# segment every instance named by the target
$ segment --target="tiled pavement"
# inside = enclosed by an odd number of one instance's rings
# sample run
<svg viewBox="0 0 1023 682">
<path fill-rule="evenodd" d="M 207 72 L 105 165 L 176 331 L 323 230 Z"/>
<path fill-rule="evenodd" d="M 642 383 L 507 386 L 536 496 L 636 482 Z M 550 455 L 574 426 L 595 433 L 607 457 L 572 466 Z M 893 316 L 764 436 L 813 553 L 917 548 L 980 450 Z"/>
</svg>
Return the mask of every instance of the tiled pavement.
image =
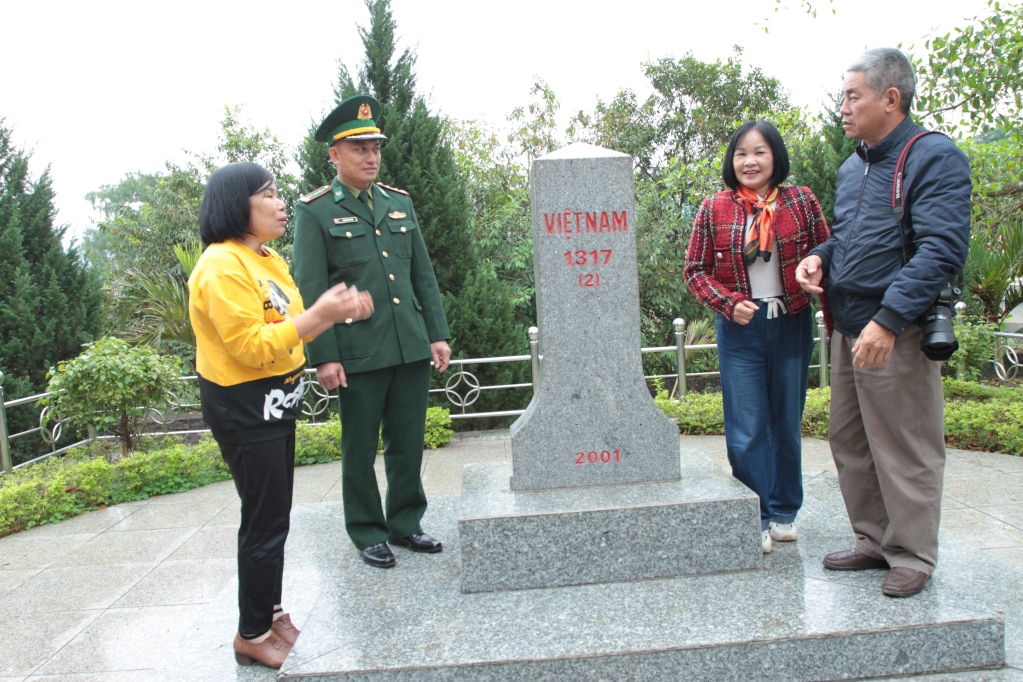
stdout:
<svg viewBox="0 0 1023 682">
<path fill-rule="evenodd" d="M 55 680 L 130 682 L 181 678 L 167 672 L 199 629 L 212 629 L 211 636 L 222 635 L 223 647 L 214 654 L 226 679 L 269 680 L 275 676 L 263 667 L 243 668 L 231 664 L 231 641 L 234 626 L 235 538 L 238 520 L 238 502 L 230 480 L 185 493 L 120 505 L 0 539 L 0 682 Z M 1006 584 L 1023 586 L 1023 459 L 1005 455 L 949 450 L 942 518 L 942 537 L 965 542 L 1004 566 Z M 471 462 L 511 460 L 507 431 L 462 435 L 440 450 L 426 451 L 423 479 L 430 497 L 458 495 L 463 465 Z M 340 463 L 298 468 L 296 472 L 295 506 L 340 500 Z M 302 590 L 302 556 L 288 556 L 285 591 L 287 605 L 300 627 L 316 596 Z M 804 443 L 804 476 L 835 475 L 827 443 L 808 439 Z M 722 437 L 682 436 L 682 446 L 698 448 L 727 469 Z M 944 679 L 1023 679 L 1023 661 L 1008 656 L 1009 669 L 940 677 Z M 340 527 L 332 551 L 353 551 Z M 1007 639 L 1018 634 L 1019 627 L 1006 628 Z M 1018 644 L 1007 641 L 1007 652 L 1020 650 Z"/>
</svg>

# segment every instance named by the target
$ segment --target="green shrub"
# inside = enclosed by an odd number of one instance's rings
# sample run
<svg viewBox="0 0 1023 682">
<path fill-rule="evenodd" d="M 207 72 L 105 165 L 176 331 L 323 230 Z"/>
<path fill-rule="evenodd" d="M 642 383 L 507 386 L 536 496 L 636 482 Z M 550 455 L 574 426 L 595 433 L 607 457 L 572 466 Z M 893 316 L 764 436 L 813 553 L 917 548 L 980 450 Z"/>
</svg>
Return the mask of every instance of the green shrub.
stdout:
<svg viewBox="0 0 1023 682">
<path fill-rule="evenodd" d="M 720 435 L 724 433 L 723 407 L 720 393 L 687 393 L 678 400 L 671 399 L 663 388 L 659 388 L 655 396 L 655 401 L 664 413 L 678 424 L 680 433 L 690 435 Z"/>
<path fill-rule="evenodd" d="M 335 412 L 327 422 L 314 424 L 299 422 L 296 435 L 296 465 L 302 465 L 324 463 L 341 459 L 340 443 L 341 425 L 339 417 Z M 427 410 L 424 448 L 434 449 L 442 446 L 449 442 L 454 433 L 451 427 L 452 422 L 447 408 L 431 407 Z M 378 442 L 378 452 L 382 452 L 383 447 L 382 440 Z"/>
<path fill-rule="evenodd" d="M 454 433 L 449 410 L 445 408 L 435 406 L 427 409 L 426 422 L 425 427 L 424 447 L 428 449 L 435 449 L 441 447 L 450 441 Z"/>
<path fill-rule="evenodd" d="M 802 432 L 804 436 L 826 440 L 828 436 L 828 427 L 830 416 L 830 387 L 810 389 L 807 393 L 802 423 Z"/>
<path fill-rule="evenodd" d="M 977 381 L 990 366 L 995 354 L 997 339 L 993 334 L 1001 330 L 999 325 L 989 322 L 979 317 L 965 314 L 955 317 L 955 333 L 959 346 L 948 362 L 954 368 L 956 379 L 971 381 Z"/>
<path fill-rule="evenodd" d="M 1023 389 L 1012 387 L 993 387 L 945 378 L 943 382 L 945 390 L 945 424 L 946 444 L 957 448 L 1023 455 Z"/>
<path fill-rule="evenodd" d="M 312 424 L 305 422 L 299 422 L 296 431 L 296 466 L 324 463 L 339 460 L 341 456 L 340 449 L 341 423 L 337 413 L 333 413 L 327 422 L 316 424 Z"/>
<path fill-rule="evenodd" d="M 970 401 L 986 401 L 997 399 L 999 395 L 1013 395 L 1012 391 L 1016 390 L 1018 395 L 1019 389 L 1013 389 L 1009 387 L 999 387 L 945 377 L 942 380 L 946 404 L 951 401 L 957 402 Z"/>
<path fill-rule="evenodd" d="M 948 446 L 963 449 L 1023 455 L 1023 388 L 988 386 L 944 377 L 945 405 L 945 441 Z M 655 400 L 663 412 L 678 423 L 680 432 L 684 434 L 713 435 L 724 434 L 723 413 L 720 393 L 689 393 L 679 401 L 671 399 L 663 389 L 659 389 Z M 830 401 L 830 388 L 810 389 L 807 393 L 802 425 L 803 436 L 826 440 L 828 436 Z"/>
<path fill-rule="evenodd" d="M 169 405 L 184 368 L 179 359 L 160 355 L 152 348 L 144 345 L 134 346 L 113 337 L 105 337 L 87 345 L 81 354 L 50 369 L 47 375 L 49 382 L 46 390 L 49 395 L 41 400 L 41 404 L 52 406 L 57 416 L 83 428 L 91 427 L 101 434 L 112 433 L 121 440 L 123 457 L 134 451 L 134 439 L 140 433 L 151 409 L 164 409 Z"/>
</svg>

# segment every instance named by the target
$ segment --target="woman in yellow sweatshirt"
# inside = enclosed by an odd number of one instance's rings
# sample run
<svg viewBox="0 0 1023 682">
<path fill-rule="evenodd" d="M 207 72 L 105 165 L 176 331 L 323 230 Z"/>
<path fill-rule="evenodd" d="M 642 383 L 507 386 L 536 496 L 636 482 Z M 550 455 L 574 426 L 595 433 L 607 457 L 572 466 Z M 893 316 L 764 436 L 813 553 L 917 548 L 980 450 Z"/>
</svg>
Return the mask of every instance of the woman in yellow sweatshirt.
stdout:
<svg viewBox="0 0 1023 682">
<path fill-rule="evenodd" d="M 207 182 L 199 218 L 200 235 L 206 247 L 189 279 L 189 315 L 196 338 L 196 363 L 203 415 L 232 474 L 241 502 L 241 521 L 238 538 L 239 628 L 233 644 L 237 662 L 245 666 L 256 662 L 279 669 L 299 633 L 281 606 L 285 540 L 289 530 L 294 468 L 295 420 L 301 412 L 305 363 L 303 344 L 340 321 L 365 319 L 374 312 L 370 294 L 340 284 L 327 291 L 306 310 L 284 259 L 264 244 L 284 234 L 287 222 L 284 202 L 279 198 L 273 175 L 256 163 L 231 163 L 215 171 Z"/>
</svg>

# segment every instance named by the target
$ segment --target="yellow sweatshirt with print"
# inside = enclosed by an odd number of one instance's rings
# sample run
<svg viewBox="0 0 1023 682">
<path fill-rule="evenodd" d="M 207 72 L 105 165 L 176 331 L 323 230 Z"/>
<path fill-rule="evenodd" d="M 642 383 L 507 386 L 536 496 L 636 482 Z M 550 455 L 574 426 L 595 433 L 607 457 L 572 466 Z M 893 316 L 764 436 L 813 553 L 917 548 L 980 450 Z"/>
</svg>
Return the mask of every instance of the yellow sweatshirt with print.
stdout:
<svg viewBox="0 0 1023 682">
<path fill-rule="evenodd" d="M 196 338 L 196 363 L 204 418 L 218 441 L 236 443 L 256 442 L 276 438 L 294 428 L 294 419 L 301 413 L 305 357 L 301 341 L 291 319 L 305 309 L 285 261 L 275 252 L 264 246 L 265 255 L 260 256 L 241 243 L 230 240 L 206 248 L 189 278 L 189 315 Z"/>
</svg>

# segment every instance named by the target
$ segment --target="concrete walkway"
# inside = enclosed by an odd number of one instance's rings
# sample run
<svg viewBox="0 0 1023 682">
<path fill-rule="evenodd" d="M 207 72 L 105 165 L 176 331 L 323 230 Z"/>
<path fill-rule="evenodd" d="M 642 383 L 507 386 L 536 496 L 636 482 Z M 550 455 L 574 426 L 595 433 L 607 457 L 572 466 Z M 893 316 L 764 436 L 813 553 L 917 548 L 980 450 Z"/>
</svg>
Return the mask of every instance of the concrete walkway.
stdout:
<svg viewBox="0 0 1023 682">
<path fill-rule="evenodd" d="M 221 671 L 201 679 L 272 680 L 274 673 L 262 667 L 234 667 L 231 646 L 237 615 L 234 609 L 236 587 L 235 546 L 239 506 L 231 481 L 227 481 L 184 493 L 98 510 L 67 521 L 0 539 L 0 682 L 55 680 L 130 682 L 182 678 L 168 673 L 198 634 L 223 641 L 208 669 Z M 986 563 L 996 561 L 1009 589 L 1023 590 L 1023 457 L 949 450 L 941 531 L 943 543 L 968 543 Z M 446 448 L 425 452 L 423 480 L 430 497 L 458 495 L 465 463 L 512 459 L 507 431 L 458 435 Z M 340 501 L 340 462 L 299 468 L 296 472 L 295 505 Z M 964 680 L 1023 680 L 1020 636 L 1023 613 L 1006 612 L 1006 669 L 934 678 Z M 318 595 L 302 590 L 303 557 L 289 554 L 284 599 L 300 627 Z M 826 442 L 804 440 L 804 477 L 834 477 L 834 468 Z M 682 436 L 683 447 L 698 448 L 727 470 L 723 438 Z M 354 552 L 340 527 L 335 538 L 323 538 L 326 552 Z"/>
</svg>

